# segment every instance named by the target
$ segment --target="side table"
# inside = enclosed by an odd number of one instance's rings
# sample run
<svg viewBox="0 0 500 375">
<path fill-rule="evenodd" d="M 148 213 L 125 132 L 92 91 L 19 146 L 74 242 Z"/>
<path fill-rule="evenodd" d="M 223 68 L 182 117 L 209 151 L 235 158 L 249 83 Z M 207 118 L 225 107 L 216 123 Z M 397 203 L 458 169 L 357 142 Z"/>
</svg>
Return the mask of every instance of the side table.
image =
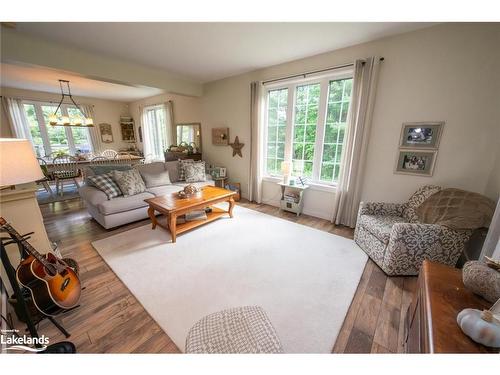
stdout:
<svg viewBox="0 0 500 375">
<path fill-rule="evenodd" d="M 279 182 L 278 184 L 281 188 L 280 208 L 285 211 L 293 212 L 298 216 L 302 213 L 303 203 L 304 191 L 310 187 L 307 185 L 292 185 Z M 286 193 L 287 189 L 293 194 L 287 196 Z"/>
</svg>

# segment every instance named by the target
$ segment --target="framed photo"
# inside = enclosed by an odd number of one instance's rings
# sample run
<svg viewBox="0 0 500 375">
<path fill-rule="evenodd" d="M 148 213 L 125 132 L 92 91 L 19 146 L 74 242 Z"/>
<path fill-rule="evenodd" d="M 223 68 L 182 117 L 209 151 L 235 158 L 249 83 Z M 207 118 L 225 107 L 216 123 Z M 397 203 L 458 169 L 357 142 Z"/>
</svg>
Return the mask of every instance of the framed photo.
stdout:
<svg viewBox="0 0 500 375">
<path fill-rule="evenodd" d="M 432 176 L 436 160 L 437 155 L 437 151 L 406 150 L 399 150 L 395 172 L 395 173 L 404 174 L 418 175 L 425 176 Z"/>
<path fill-rule="evenodd" d="M 112 128 L 111 124 L 105 123 L 100 123 L 99 126 L 99 130 L 102 143 L 113 143 L 113 139 Z"/>
<path fill-rule="evenodd" d="M 128 142 L 134 143 L 135 141 L 134 123 L 132 122 L 121 122 L 120 124 L 121 128 L 122 138 L 123 141 Z"/>
<path fill-rule="evenodd" d="M 441 136 L 443 130 L 444 122 L 416 122 L 412 123 L 403 123 L 400 141 L 400 148 L 415 148 L 438 149 Z"/>
<path fill-rule="evenodd" d="M 226 168 L 224 167 L 219 167 L 219 176 L 222 178 L 228 177 L 226 175 Z"/>
<path fill-rule="evenodd" d="M 212 128 L 212 141 L 213 145 L 215 145 L 224 146 L 229 145 L 229 128 L 225 127 L 226 128 Z"/>
</svg>

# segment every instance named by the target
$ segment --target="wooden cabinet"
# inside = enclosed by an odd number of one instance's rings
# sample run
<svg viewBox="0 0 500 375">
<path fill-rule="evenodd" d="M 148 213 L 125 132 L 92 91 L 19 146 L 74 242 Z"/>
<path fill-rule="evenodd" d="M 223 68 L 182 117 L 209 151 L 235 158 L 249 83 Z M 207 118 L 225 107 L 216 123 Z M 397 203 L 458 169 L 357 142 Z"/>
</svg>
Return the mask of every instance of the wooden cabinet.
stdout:
<svg viewBox="0 0 500 375">
<path fill-rule="evenodd" d="M 407 312 L 405 324 L 405 352 L 410 353 L 498 353 L 499 349 L 489 348 L 476 343 L 463 333 L 456 322 L 456 318 L 459 312 L 465 308 L 486 309 L 492 307 L 490 303 L 466 289 L 463 284 L 461 270 L 425 260 L 418 279 L 418 286 L 414 299 Z"/>
</svg>

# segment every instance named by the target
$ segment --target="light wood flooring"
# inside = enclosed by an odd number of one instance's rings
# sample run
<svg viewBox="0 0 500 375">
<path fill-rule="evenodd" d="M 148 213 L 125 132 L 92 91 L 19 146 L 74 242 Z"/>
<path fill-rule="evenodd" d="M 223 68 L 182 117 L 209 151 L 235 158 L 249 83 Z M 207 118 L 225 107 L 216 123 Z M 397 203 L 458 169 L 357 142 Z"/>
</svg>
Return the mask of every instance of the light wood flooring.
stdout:
<svg viewBox="0 0 500 375">
<path fill-rule="evenodd" d="M 80 266 L 80 277 L 85 288 L 82 294 L 81 307 L 57 318 L 72 334 L 69 340 L 75 344 L 79 353 L 180 353 L 178 348 L 148 314 L 127 288 L 116 276 L 93 248 L 90 242 L 146 224 L 150 220 L 145 220 L 120 227 L 114 230 L 105 230 L 89 216 L 81 200 L 76 199 L 42 205 L 41 209 L 49 238 L 57 243 L 63 255 L 77 260 Z M 332 352 L 337 353 L 396 353 L 402 351 L 402 344 L 404 317 L 413 295 L 416 284 L 416 277 L 387 277 L 370 259 L 366 265 L 359 285 Z M 297 218 L 294 214 L 283 212 L 276 208 L 268 205 L 260 205 L 243 201 L 240 205 L 258 211 L 349 238 L 353 238 L 353 229 L 333 226 L 329 221 L 315 218 L 305 215 Z M 39 324 L 39 333 L 47 335 L 52 343 L 66 339 L 50 322 L 46 321 Z"/>
</svg>

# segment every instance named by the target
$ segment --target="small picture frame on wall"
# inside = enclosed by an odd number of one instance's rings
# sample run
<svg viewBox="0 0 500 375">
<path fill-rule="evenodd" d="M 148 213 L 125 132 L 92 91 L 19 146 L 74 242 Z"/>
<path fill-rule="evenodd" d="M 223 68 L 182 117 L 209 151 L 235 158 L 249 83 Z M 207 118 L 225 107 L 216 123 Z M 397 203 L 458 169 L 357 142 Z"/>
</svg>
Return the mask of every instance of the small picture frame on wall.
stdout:
<svg viewBox="0 0 500 375">
<path fill-rule="evenodd" d="M 100 123 L 99 126 L 99 130 L 102 144 L 103 143 L 113 143 L 113 139 L 112 128 L 111 124 L 105 123 Z"/>
<path fill-rule="evenodd" d="M 443 130 L 444 122 L 413 122 L 403 123 L 401 134 L 400 143 L 400 148 L 411 148 L 415 149 L 419 148 L 426 149 L 438 149 L 441 136 Z"/>
<path fill-rule="evenodd" d="M 221 146 L 225 146 L 229 145 L 229 128 L 225 127 L 221 128 L 212 128 L 212 144 L 214 145 Z"/>
<path fill-rule="evenodd" d="M 395 173 L 402 174 L 426 176 L 432 176 L 433 173 L 437 155 L 437 151 L 408 150 L 399 150 L 396 164 Z"/>
<path fill-rule="evenodd" d="M 121 122 L 120 125 L 121 126 L 122 140 L 126 142 L 134 143 L 136 140 L 135 141 L 134 123 L 132 122 Z"/>
</svg>

